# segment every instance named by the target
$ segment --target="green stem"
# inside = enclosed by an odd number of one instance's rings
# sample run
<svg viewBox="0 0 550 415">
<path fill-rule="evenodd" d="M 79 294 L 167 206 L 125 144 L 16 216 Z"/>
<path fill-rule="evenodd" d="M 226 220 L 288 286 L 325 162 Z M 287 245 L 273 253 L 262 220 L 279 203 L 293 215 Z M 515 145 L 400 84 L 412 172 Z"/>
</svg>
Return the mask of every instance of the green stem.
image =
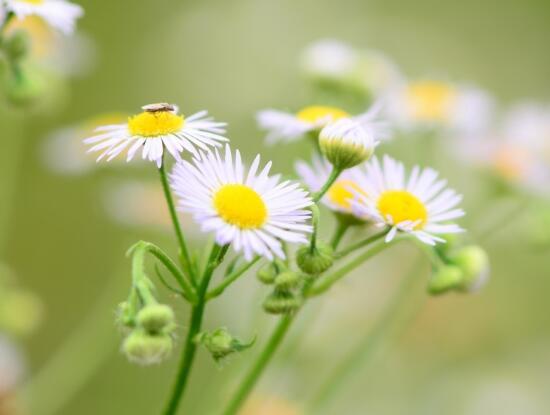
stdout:
<svg viewBox="0 0 550 415">
<path fill-rule="evenodd" d="M 338 252 L 334 255 L 338 258 L 342 258 L 359 249 L 369 245 L 373 243 L 386 236 L 389 230 L 385 230 L 381 232 L 370 236 L 365 239 L 354 244 L 341 251 Z"/>
<path fill-rule="evenodd" d="M 346 382 L 351 376 L 355 372 L 366 362 L 373 357 L 381 342 L 388 337 L 394 324 L 403 311 L 408 302 L 407 300 L 411 297 L 411 290 L 416 280 L 420 263 L 420 260 L 416 260 L 409 273 L 405 278 L 401 286 L 396 295 L 389 305 L 381 318 L 373 328 L 368 330 L 357 345 L 331 373 L 324 383 L 315 394 L 309 406 L 308 413 L 315 414 L 319 413 L 322 408 L 326 408 L 329 401 L 345 386 Z"/>
<path fill-rule="evenodd" d="M 337 249 L 338 245 L 339 245 L 350 226 L 345 222 L 341 220 L 338 220 L 336 229 L 334 234 L 331 240 L 331 245 L 333 249 Z"/>
<path fill-rule="evenodd" d="M 305 293 L 306 297 L 312 297 L 317 296 L 329 290 L 335 283 L 369 259 L 377 254 L 381 252 L 401 239 L 396 238 L 393 242 L 387 243 L 384 241 L 380 241 L 366 252 L 356 258 L 340 269 L 323 278 L 309 289 Z"/>
<path fill-rule="evenodd" d="M 235 281 L 247 271 L 261 259 L 261 257 L 257 257 L 252 260 L 239 269 L 233 272 L 229 275 L 216 287 L 210 291 L 206 295 L 206 299 L 210 300 L 217 297 L 223 293 L 227 287 Z"/>
<path fill-rule="evenodd" d="M 340 169 L 333 168 L 327 180 L 321 189 L 313 195 L 313 201 L 316 203 L 321 199 L 334 183 L 338 178 L 342 172 L 342 170 Z"/>
<path fill-rule="evenodd" d="M 261 374 L 273 356 L 289 329 L 296 315 L 285 315 L 280 320 L 265 347 L 239 387 L 223 414 L 226 415 L 235 415 L 239 410 L 258 380 Z"/>
<path fill-rule="evenodd" d="M 196 352 L 197 346 L 194 339 L 201 329 L 206 301 L 206 295 L 208 287 L 214 271 L 221 262 L 229 246 L 227 245 L 221 247 L 215 244 L 210 255 L 208 263 L 201 278 L 197 292 L 197 302 L 193 306 L 191 312 L 189 327 L 181 357 L 178 373 L 173 388 L 172 392 L 166 407 L 163 413 L 165 415 L 173 415 L 176 413 L 184 393 L 192 366 Z"/>
<path fill-rule="evenodd" d="M 190 275 L 192 280 L 194 280 L 195 273 L 189 253 L 181 227 L 176 210 L 174 202 L 168 181 L 165 168 L 165 163 L 163 158 L 161 167 L 159 169 L 160 177 L 164 194 L 169 210 L 170 215 L 176 236 L 179 244 L 182 257 L 183 266 L 186 272 Z"/>
</svg>

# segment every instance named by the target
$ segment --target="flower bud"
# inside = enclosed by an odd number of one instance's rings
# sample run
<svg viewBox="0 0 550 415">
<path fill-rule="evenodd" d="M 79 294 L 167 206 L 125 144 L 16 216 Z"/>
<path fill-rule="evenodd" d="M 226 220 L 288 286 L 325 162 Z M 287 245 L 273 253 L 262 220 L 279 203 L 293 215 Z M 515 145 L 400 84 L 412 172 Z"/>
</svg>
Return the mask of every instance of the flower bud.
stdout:
<svg viewBox="0 0 550 415">
<path fill-rule="evenodd" d="M 485 250 L 479 246 L 471 245 L 461 249 L 452 257 L 452 261 L 462 270 L 463 278 L 459 288 L 464 291 L 470 292 L 474 292 L 482 288 L 489 278 L 490 268 L 489 258 Z"/>
<path fill-rule="evenodd" d="M 254 343 L 255 339 L 248 343 L 244 343 L 230 334 L 226 328 L 219 328 L 210 333 L 206 332 L 200 333 L 195 337 L 195 342 L 204 345 L 206 349 L 210 352 L 213 358 L 218 361 L 233 353 L 245 350 L 251 347 Z"/>
<path fill-rule="evenodd" d="M 116 314 L 116 323 L 123 327 L 135 327 L 134 315 L 132 316 L 131 308 L 128 302 L 125 301 L 120 303 L 117 307 Z"/>
<path fill-rule="evenodd" d="M 435 295 L 443 294 L 444 293 L 457 288 L 463 280 L 463 274 L 462 270 L 458 266 L 452 265 L 445 265 L 440 267 L 435 271 L 430 280 L 428 286 L 428 290 L 430 294 Z"/>
<path fill-rule="evenodd" d="M 162 304 L 151 304 L 146 306 L 138 312 L 137 319 L 138 325 L 144 329 L 150 334 L 166 333 L 171 331 L 175 324 L 175 319 L 173 310 L 169 306 Z"/>
<path fill-rule="evenodd" d="M 368 131 L 358 122 L 348 118 L 342 118 L 328 125 L 320 131 L 319 142 L 322 153 L 336 169 L 343 170 L 351 168 L 368 160 L 374 152 L 376 145 L 372 134 Z"/>
<path fill-rule="evenodd" d="M 7 40 L 4 45 L 4 49 L 13 61 L 18 61 L 25 57 L 28 53 L 31 45 L 29 36 L 26 31 L 22 30 L 16 30 Z"/>
<path fill-rule="evenodd" d="M 334 259 L 334 249 L 328 244 L 318 240 L 316 246 L 312 252 L 309 246 L 305 246 L 299 249 L 297 253 L 297 263 L 300 269 L 307 274 L 312 275 L 318 275 L 329 269 L 333 265 Z"/>
<path fill-rule="evenodd" d="M 151 336 L 142 330 L 138 329 L 133 331 L 132 331 L 124 341 L 122 348 L 123 351 L 130 361 L 145 365 L 157 364 L 166 359 L 172 351 L 173 345 L 173 339 L 168 335 L 164 334 Z"/>
<path fill-rule="evenodd" d="M 286 271 L 279 274 L 275 279 L 274 283 L 277 289 L 281 291 L 290 291 L 295 288 L 299 285 L 301 280 L 301 276 L 297 273 L 292 271 Z"/>
<path fill-rule="evenodd" d="M 293 312 L 300 308 L 303 302 L 302 298 L 290 292 L 276 290 L 267 297 L 263 304 L 263 307 L 266 312 L 273 314 L 288 314 Z"/>
<path fill-rule="evenodd" d="M 268 285 L 273 283 L 274 282 L 277 275 L 277 269 L 275 265 L 276 264 L 270 263 L 263 266 L 258 270 L 257 275 L 258 280 L 259 280 L 263 283 Z"/>
</svg>

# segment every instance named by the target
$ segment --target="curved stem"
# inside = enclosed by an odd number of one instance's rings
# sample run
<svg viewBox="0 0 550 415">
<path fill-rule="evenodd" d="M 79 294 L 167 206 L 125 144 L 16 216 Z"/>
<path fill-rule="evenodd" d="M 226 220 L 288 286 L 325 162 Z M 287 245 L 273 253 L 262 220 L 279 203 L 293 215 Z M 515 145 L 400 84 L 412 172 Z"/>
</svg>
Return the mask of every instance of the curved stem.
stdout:
<svg viewBox="0 0 550 415">
<path fill-rule="evenodd" d="M 217 297 L 223 293 L 227 287 L 235 281 L 247 271 L 261 259 L 261 257 L 257 257 L 252 260 L 239 269 L 233 272 L 228 276 L 216 287 L 210 291 L 206 295 L 206 299 L 210 300 Z"/>
<path fill-rule="evenodd" d="M 254 364 L 239 387 L 223 414 L 226 415 L 235 415 L 241 407 L 259 378 L 261 374 L 273 356 L 289 329 L 294 319 L 295 315 L 285 315 L 280 320 L 271 336 L 259 357 Z"/>
<path fill-rule="evenodd" d="M 313 201 L 316 203 L 321 199 L 334 183 L 338 178 L 342 172 L 342 170 L 340 169 L 333 168 L 326 182 L 320 190 L 313 195 Z"/>
<path fill-rule="evenodd" d="M 215 244 L 210 255 L 208 263 L 200 281 L 197 293 L 197 302 L 192 307 L 188 331 L 183 349 L 178 372 L 172 392 L 163 414 L 168 415 L 173 415 L 176 413 L 184 393 L 192 366 L 196 352 L 197 346 L 194 339 L 201 329 L 206 301 L 206 295 L 208 287 L 214 271 L 221 262 L 229 246 L 227 245 L 221 247 Z"/>
<path fill-rule="evenodd" d="M 164 194 L 169 210 L 170 215 L 174 229 L 180 248 L 184 270 L 190 275 L 193 281 L 195 275 L 189 253 L 176 211 L 174 202 L 168 181 L 165 169 L 165 163 L 163 158 L 161 166 L 158 170 L 159 170 L 161 182 Z"/>
<path fill-rule="evenodd" d="M 315 394 L 309 406 L 308 413 L 314 414 L 319 413 L 320 410 L 327 407 L 327 403 L 345 386 L 346 382 L 354 372 L 358 370 L 364 363 L 373 357 L 381 342 L 389 336 L 393 326 L 407 304 L 407 300 L 410 296 L 411 290 L 415 283 L 421 261 L 417 259 L 406 276 L 400 288 L 382 316 L 373 328 L 368 330 L 353 350 L 347 354 L 343 361 L 338 364 Z"/>
<path fill-rule="evenodd" d="M 345 222 L 341 220 L 338 220 L 336 229 L 333 236 L 331 240 L 331 246 L 335 249 L 337 248 L 350 226 L 350 225 Z"/>
</svg>

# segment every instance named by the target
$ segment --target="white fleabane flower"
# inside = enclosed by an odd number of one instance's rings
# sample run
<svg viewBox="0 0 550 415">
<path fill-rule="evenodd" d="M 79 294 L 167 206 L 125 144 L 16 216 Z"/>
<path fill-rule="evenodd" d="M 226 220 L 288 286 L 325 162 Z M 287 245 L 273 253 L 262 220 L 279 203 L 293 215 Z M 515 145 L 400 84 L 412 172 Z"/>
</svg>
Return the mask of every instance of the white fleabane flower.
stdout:
<svg viewBox="0 0 550 415">
<path fill-rule="evenodd" d="M 326 193 L 321 200 L 323 204 L 333 211 L 339 213 L 353 216 L 357 219 L 363 220 L 364 219 L 355 215 L 351 203 L 354 198 L 354 194 L 351 189 L 358 193 L 367 194 L 361 189 L 360 184 L 366 180 L 365 173 L 362 169 L 356 167 L 344 171 Z M 303 161 L 299 161 L 296 165 L 296 170 L 301 179 L 312 193 L 318 192 L 326 182 L 329 177 L 333 167 L 327 160 L 316 155 L 312 161 L 311 165 Z"/>
<path fill-rule="evenodd" d="M 358 63 L 358 54 L 352 47 L 345 43 L 334 39 L 325 39 L 316 42 L 307 48 L 304 53 L 302 59 L 302 65 L 305 72 L 311 76 L 318 78 L 322 78 L 338 80 L 348 77 L 355 71 Z"/>
<path fill-rule="evenodd" d="M 259 172 L 260 155 L 255 158 L 250 168 L 246 171 L 238 150 L 233 157 L 230 147 L 226 146 L 224 158 L 218 151 L 202 153 L 191 162 L 183 161 L 177 163 L 171 176 L 171 184 L 175 193 L 179 198 L 179 206 L 182 211 L 191 213 L 204 232 L 214 232 L 217 244 L 224 245 L 230 243 L 237 252 L 243 252 L 246 259 L 250 260 L 257 254 L 272 260 L 275 256 L 285 258 L 281 241 L 296 243 L 307 243 L 306 233 L 312 232 L 312 227 L 306 223 L 312 214 L 307 208 L 313 203 L 307 192 L 301 189 L 299 184 L 288 181 L 281 182 L 279 176 L 269 176 L 271 161 Z"/>
<path fill-rule="evenodd" d="M 446 188 L 446 180 L 438 180 L 438 173 L 430 168 L 421 169 L 415 165 L 407 181 L 403 164 L 385 155 L 382 166 L 376 158 L 365 165 L 367 180 L 359 186 L 365 194 L 352 190 L 355 195 L 352 205 L 357 215 L 362 216 L 391 227 L 386 237 L 387 242 L 391 241 L 396 235 L 399 230 L 412 234 L 425 243 L 433 246 L 437 242 L 445 242 L 439 235 L 463 232 L 464 230 L 452 221 L 465 215 L 464 210 L 456 208 L 462 199 L 454 190 Z"/>
<path fill-rule="evenodd" d="M 81 6 L 69 2 L 64 0 L 6 0 L 6 5 L 8 10 L 13 11 L 17 17 L 21 19 L 31 15 L 35 15 L 40 17 L 45 20 L 48 24 L 67 35 L 73 34 L 77 19 L 83 16 L 84 12 Z"/>
<path fill-rule="evenodd" d="M 155 162 L 159 168 L 162 164 L 163 156 L 165 148 L 177 161 L 181 158 L 179 153 L 186 151 L 194 155 L 198 154 L 196 147 L 206 151 L 209 146 L 219 146 L 221 142 L 229 141 L 224 137 L 226 124 L 214 121 L 204 110 L 187 117 L 178 114 L 178 107 L 167 104 L 151 104 L 143 107 L 144 112 L 129 118 L 127 123 L 103 126 L 96 129 L 97 135 L 83 141 L 87 144 L 93 144 L 89 152 L 101 151 L 98 161 L 105 158 L 108 162 L 127 149 L 127 161 L 132 160 L 138 150 L 142 149 L 142 158 Z"/>
</svg>

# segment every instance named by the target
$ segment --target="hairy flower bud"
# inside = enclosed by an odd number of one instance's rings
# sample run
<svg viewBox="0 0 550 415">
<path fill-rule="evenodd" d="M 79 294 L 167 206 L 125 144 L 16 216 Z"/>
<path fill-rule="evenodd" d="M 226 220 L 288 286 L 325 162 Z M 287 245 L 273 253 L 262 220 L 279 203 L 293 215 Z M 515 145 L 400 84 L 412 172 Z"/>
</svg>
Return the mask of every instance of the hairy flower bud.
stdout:
<svg viewBox="0 0 550 415">
<path fill-rule="evenodd" d="M 270 263 L 263 266 L 258 270 L 257 275 L 258 280 L 259 280 L 263 283 L 268 285 L 273 283 L 274 282 L 278 272 L 276 267 L 274 263 Z"/>
<path fill-rule="evenodd" d="M 348 118 L 342 118 L 328 125 L 320 131 L 319 142 L 322 153 L 333 166 L 339 170 L 343 170 L 351 168 L 368 160 L 374 152 L 376 145 L 372 134 L 368 131 L 358 122 Z"/>
<path fill-rule="evenodd" d="M 462 270 L 463 278 L 459 288 L 464 291 L 470 292 L 474 292 L 480 289 L 487 281 L 489 277 L 490 269 L 489 257 L 484 249 L 476 245 L 472 245 L 461 248 L 452 258 L 452 261 Z"/>
<path fill-rule="evenodd" d="M 173 328 L 175 324 L 175 319 L 173 310 L 169 306 L 162 304 L 151 304 L 146 306 L 141 310 L 139 312 L 137 316 L 137 322 L 139 326 L 144 328 L 149 334 L 155 334 L 164 333 L 168 334 Z"/>
<path fill-rule="evenodd" d="M 429 281 L 428 288 L 429 293 L 433 295 L 438 295 L 455 289 L 463 282 L 463 272 L 458 266 L 452 265 L 445 265 L 438 268 L 434 273 Z"/>
<path fill-rule="evenodd" d="M 130 361 L 135 362 L 139 364 L 146 365 L 156 364 L 161 362 L 167 358 L 173 349 L 173 340 L 170 336 L 165 334 L 157 335 L 151 335 L 140 329 L 133 330 L 124 341 L 122 348 L 123 351 Z"/>
<path fill-rule="evenodd" d="M 272 294 L 267 297 L 263 304 L 263 307 L 266 312 L 273 314 L 289 314 L 295 311 L 300 308 L 303 302 L 302 298 L 298 296 L 291 292 L 285 291 L 281 291 L 276 289 Z"/>
<path fill-rule="evenodd" d="M 301 280 L 301 276 L 297 273 L 292 271 L 286 271 L 279 274 L 275 279 L 274 283 L 277 289 L 283 291 L 290 291 L 295 288 L 299 285 Z"/>
<path fill-rule="evenodd" d="M 328 244 L 321 241 L 317 241 L 316 247 L 312 250 L 307 246 L 300 248 L 297 253 L 297 264 L 302 271 L 310 275 L 317 275 L 329 269 L 333 265 L 334 259 L 334 249 Z"/>
<path fill-rule="evenodd" d="M 245 350 L 251 347 L 254 343 L 255 339 L 248 343 L 244 343 L 238 339 L 232 336 L 226 328 L 219 328 L 210 333 L 206 332 L 200 333 L 194 338 L 195 342 L 203 345 L 211 354 L 214 359 L 218 361 L 233 353 Z"/>
</svg>

